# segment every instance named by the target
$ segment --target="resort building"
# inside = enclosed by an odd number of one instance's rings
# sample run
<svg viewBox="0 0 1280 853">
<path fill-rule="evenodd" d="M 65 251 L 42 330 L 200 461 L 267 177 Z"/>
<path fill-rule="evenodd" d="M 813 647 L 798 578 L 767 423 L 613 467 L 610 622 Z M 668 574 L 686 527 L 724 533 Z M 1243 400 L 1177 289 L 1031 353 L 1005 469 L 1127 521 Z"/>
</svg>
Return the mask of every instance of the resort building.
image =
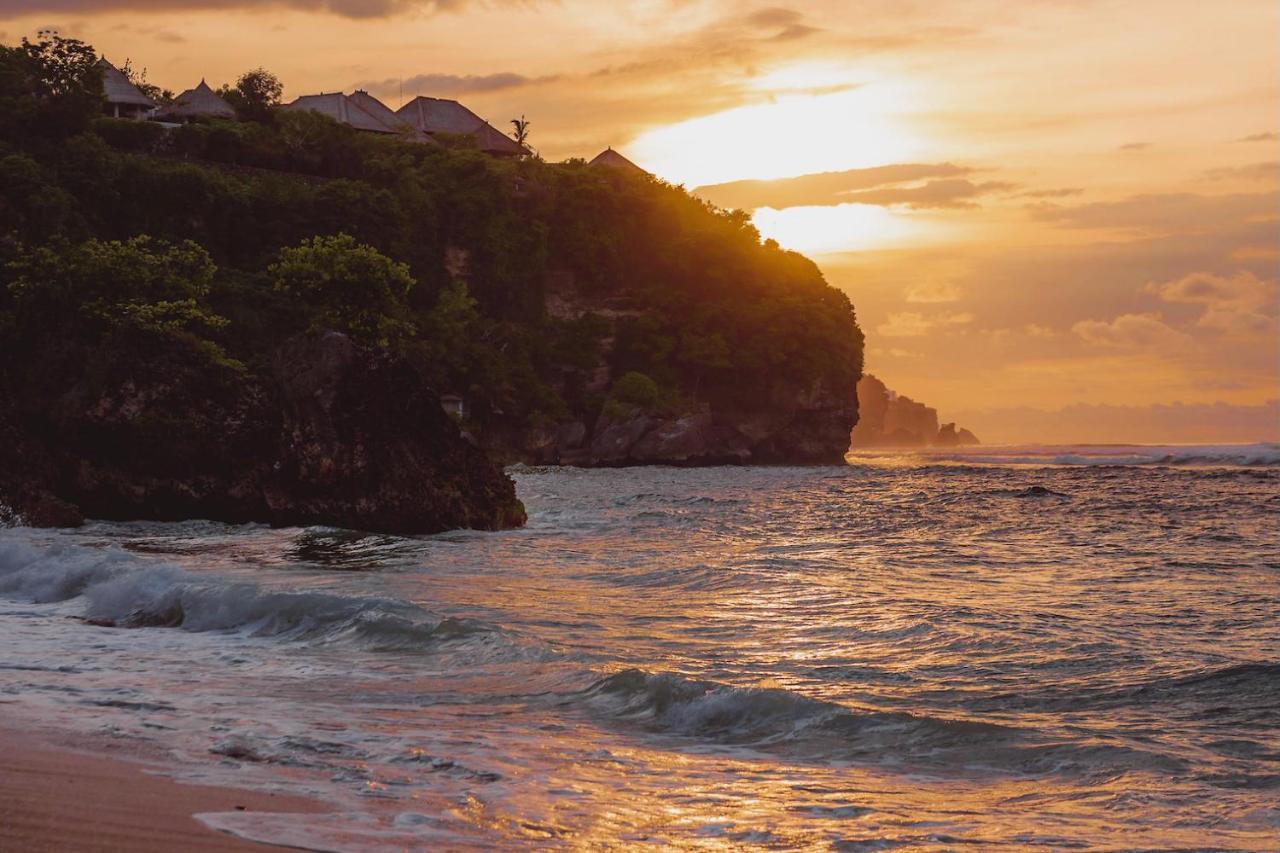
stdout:
<svg viewBox="0 0 1280 853">
<path fill-rule="evenodd" d="M 237 116 L 231 105 L 208 86 L 203 78 L 197 87 L 185 91 L 176 97 L 173 103 L 161 108 L 155 117 L 163 121 L 188 122 L 201 118 L 214 118 L 233 119 Z"/>
<path fill-rule="evenodd" d="M 410 125 L 401 118 L 390 108 L 378 99 L 364 90 L 356 90 L 348 96 L 348 100 L 365 112 L 372 116 L 385 126 L 393 128 L 402 133 L 414 131 Z"/>
<path fill-rule="evenodd" d="M 455 136 L 470 136 L 478 149 L 493 156 L 522 156 L 530 153 L 526 148 L 493 127 L 459 102 L 452 100 L 418 96 L 399 109 L 396 114 L 414 128 L 432 138 Z"/>
<path fill-rule="evenodd" d="M 649 173 L 610 147 L 608 147 L 589 162 L 589 166 L 600 166 L 641 175 L 649 176 Z"/>
<path fill-rule="evenodd" d="M 122 72 L 103 57 L 97 62 L 103 73 L 103 89 L 106 102 L 105 111 L 107 115 L 117 118 L 140 120 L 148 118 L 156 108 L 156 104 L 136 87 Z"/>
<path fill-rule="evenodd" d="M 357 101 L 341 92 L 301 96 L 281 108 L 287 110 L 299 110 L 316 112 L 360 131 L 381 134 L 397 134 L 403 132 L 403 123 L 389 124 L 362 107 Z M 366 94 L 368 100 L 376 100 Z"/>
</svg>

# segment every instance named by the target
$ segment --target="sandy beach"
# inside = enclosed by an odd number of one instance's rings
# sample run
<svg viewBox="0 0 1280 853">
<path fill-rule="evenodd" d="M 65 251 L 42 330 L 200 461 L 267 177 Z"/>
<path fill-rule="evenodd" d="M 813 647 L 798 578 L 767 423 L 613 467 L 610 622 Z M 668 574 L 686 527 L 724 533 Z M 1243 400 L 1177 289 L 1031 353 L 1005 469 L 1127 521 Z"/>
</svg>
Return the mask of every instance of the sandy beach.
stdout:
<svg viewBox="0 0 1280 853">
<path fill-rule="evenodd" d="M 319 812 L 325 809 L 312 800 L 235 789 L 188 785 L 148 772 L 163 768 L 153 760 L 139 761 L 134 755 L 112 755 L 96 744 L 54 745 L 47 737 L 7 727 L 0 729 L 0 849 L 32 851 L 192 851 L 196 853 L 226 853 L 280 848 L 248 842 L 210 829 L 194 818 L 194 814 L 236 811 Z"/>
</svg>

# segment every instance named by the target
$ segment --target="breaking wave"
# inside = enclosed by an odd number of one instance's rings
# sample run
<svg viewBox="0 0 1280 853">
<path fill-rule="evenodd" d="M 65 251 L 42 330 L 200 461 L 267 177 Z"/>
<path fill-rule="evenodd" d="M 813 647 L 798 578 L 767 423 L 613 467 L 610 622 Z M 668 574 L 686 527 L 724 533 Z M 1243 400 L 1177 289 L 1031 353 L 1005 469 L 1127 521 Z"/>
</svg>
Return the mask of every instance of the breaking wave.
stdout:
<svg viewBox="0 0 1280 853">
<path fill-rule="evenodd" d="M 618 721 L 637 724 L 650 731 L 770 752 L 781 752 L 794 759 L 832 763 L 857 761 L 866 763 L 928 765 L 941 770 L 981 767 L 1026 774 L 1114 772 L 1143 769 L 1176 770 L 1182 765 L 1174 759 L 1108 743 L 1053 741 L 1035 731 L 975 720 L 949 719 L 899 712 L 857 709 L 775 688 L 742 688 L 709 681 L 690 680 L 675 674 L 628 669 L 599 680 L 579 695 L 592 709 Z"/>
<path fill-rule="evenodd" d="M 64 545 L 39 548 L 21 540 L 0 541 L 0 594 L 44 604 L 84 598 L 84 618 L 98 625 L 126 628 L 164 627 L 196 632 L 231 632 L 323 644 L 350 643 L 372 651 L 416 651 L 444 643 L 468 640 L 498 656 L 518 645 L 496 628 L 479 622 L 442 617 L 407 602 L 383 598 L 354 598 L 318 592 L 272 592 L 249 583 L 235 583 L 199 577 L 172 566 L 147 562 L 118 549 L 100 549 Z"/>
</svg>

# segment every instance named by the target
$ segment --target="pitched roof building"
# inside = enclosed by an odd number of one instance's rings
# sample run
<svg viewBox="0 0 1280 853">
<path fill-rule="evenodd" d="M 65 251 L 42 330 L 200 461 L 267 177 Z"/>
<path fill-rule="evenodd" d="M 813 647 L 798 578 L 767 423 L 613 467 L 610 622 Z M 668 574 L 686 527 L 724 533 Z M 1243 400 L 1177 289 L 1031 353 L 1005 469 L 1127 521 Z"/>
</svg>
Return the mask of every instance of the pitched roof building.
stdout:
<svg viewBox="0 0 1280 853">
<path fill-rule="evenodd" d="M 319 113 L 357 130 L 382 134 L 395 134 L 400 132 L 399 128 L 387 124 L 363 108 L 349 97 L 340 92 L 301 96 L 281 108 L 288 110 L 301 110 Z"/>
<path fill-rule="evenodd" d="M 471 136 L 480 150 L 495 156 L 518 156 L 530 153 L 527 149 L 509 137 L 494 128 L 470 110 L 455 100 L 418 96 L 398 110 L 397 115 L 416 129 L 430 136 L 445 135 Z"/>
<path fill-rule="evenodd" d="M 627 172 L 648 176 L 648 172 L 609 147 L 594 158 L 589 162 L 589 166 L 601 166 Z"/>
<path fill-rule="evenodd" d="M 173 103 L 161 108 L 157 114 L 157 118 L 180 121 L 189 121 L 200 117 L 219 118 L 235 118 L 235 111 L 229 103 L 210 88 L 202 78 L 198 86 L 183 92 L 175 98 Z"/>
<path fill-rule="evenodd" d="M 103 57 L 98 62 L 98 66 L 102 70 L 104 95 L 106 100 L 106 113 L 117 118 L 144 119 L 155 109 L 156 104 L 136 87 L 122 72 Z"/>
</svg>

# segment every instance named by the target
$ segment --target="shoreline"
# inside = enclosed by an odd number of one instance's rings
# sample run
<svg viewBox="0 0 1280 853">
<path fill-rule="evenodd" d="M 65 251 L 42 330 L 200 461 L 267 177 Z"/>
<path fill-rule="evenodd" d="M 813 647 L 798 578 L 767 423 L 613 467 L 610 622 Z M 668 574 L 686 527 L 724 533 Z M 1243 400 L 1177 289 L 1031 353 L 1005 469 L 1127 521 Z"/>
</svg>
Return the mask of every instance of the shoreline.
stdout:
<svg viewBox="0 0 1280 853">
<path fill-rule="evenodd" d="M 188 784 L 154 773 L 166 769 L 166 762 L 158 755 L 114 754 L 113 742 L 100 743 L 70 735 L 71 744 L 54 743 L 52 734 L 17 728 L 7 721 L 0 723 L 0 849 L 36 851 L 136 851 L 154 853 L 181 850 L 193 853 L 228 853 L 296 849 L 250 841 L 210 828 L 194 815 L 226 812 L 325 813 L 331 810 L 318 800 L 235 788 Z"/>
</svg>

